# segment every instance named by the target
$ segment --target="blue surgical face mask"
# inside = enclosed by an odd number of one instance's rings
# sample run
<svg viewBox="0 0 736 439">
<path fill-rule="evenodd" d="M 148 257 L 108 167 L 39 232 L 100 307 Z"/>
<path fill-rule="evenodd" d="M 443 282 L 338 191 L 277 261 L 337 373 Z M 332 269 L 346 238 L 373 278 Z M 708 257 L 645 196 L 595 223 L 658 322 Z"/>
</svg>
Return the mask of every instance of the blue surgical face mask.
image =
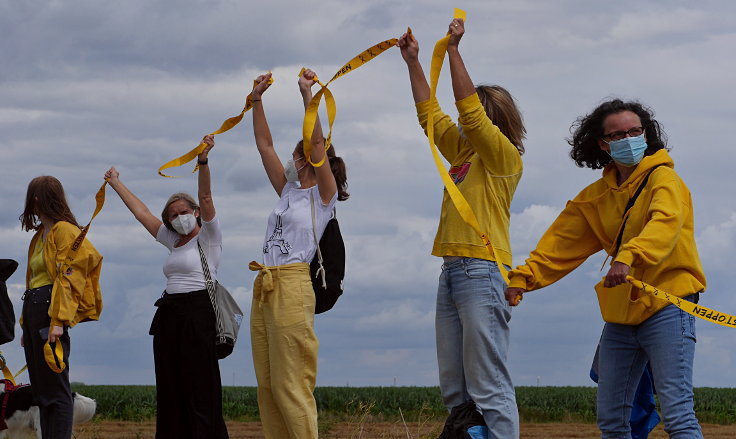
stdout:
<svg viewBox="0 0 736 439">
<path fill-rule="evenodd" d="M 634 137 L 627 137 L 609 143 L 610 153 L 611 156 L 614 161 L 624 166 L 630 167 L 635 166 L 642 160 L 648 146 L 644 137 L 644 133 L 642 135 Z"/>
</svg>

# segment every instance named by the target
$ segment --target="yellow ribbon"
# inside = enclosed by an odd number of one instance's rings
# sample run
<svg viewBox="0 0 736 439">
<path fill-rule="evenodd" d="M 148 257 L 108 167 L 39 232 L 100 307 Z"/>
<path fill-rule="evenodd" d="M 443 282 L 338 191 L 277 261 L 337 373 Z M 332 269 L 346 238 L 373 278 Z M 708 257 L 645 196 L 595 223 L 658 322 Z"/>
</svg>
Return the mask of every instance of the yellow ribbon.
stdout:
<svg viewBox="0 0 736 439">
<path fill-rule="evenodd" d="M 47 364 L 55 373 L 61 373 L 66 367 L 64 360 L 64 353 L 62 344 L 60 340 L 54 342 L 55 347 L 52 349 L 48 339 L 44 345 L 44 357 Z"/>
<path fill-rule="evenodd" d="M 435 163 L 449 196 L 463 220 L 476 231 L 496 262 L 504 279 L 508 285 L 508 273 L 496 250 L 488 236 L 482 232 L 478 220 L 469 204 L 450 177 L 448 172 L 445 168 L 440 155 L 434 142 L 434 111 L 431 105 L 427 117 L 427 135 L 430 147 Z M 436 42 L 433 52 L 430 73 L 430 103 L 435 99 L 437 86 L 450 36 L 448 31 L 448 35 Z M 453 18 L 467 20 L 465 11 L 455 8 Z"/>
<path fill-rule="evenodd" d="M 394 38 L 381 42 L 367 49 L 356 56 L 340 68 L 326 84 L 322 84 L 315 76 L 314 80 L 322 87 L 312 98 L 305 111 L 303 126 L 303 143 L 305 158 L 313 167 L 320 167 L 325 161 L 326 155 L 317 163 L 313 163 L 311 159 L 311 140 L 318 114 L 319 105 L 324 94 L 328 120 L 329 130 L 325 143 L 325 150 L 329 149 L 331 142 L 331 137 L 332 129 L 336 115 L 336 106 L 333 94 L 327 87 L 335 80 L 367 63 L 395 45 L 398 40 Z M 305 69 L 302 69 L 299 74 L 300 77 Z"/>
<path fill-rule="evenodd" d="M 0 353 L 0 362 L 4 378 L 9 381 L 15 386 L 16 384 L 15 378 L 14 376 L 8 367 L 5 359 L 1 351 Z"/>
<path fill-rule="evenodd" d="M 201 142 L 200 144 L 190 151 L 182 156 L 168 162 L 161 166 L 158 171 L 159 175 L 169 178 L 174 177 L 164 174 L 162 171 L 166 169 L 183 165 L 191 161 L 204 151 L 208 144 Z M 228 131 L 237 125 L 242 119 L 245 113 L 251 109 L 253 105 L 252 100 L 252 94 L 248 94 L 245 104 L 239 115 L 229 118 L 222 123 L 219 129 L 209 134 L 210 135 L 216 135 Z M 269 84 L 273 84 L 274 80 L 272 76 L 268 81 Z M 200 166 L 196 165 L 192 172 L 193 173 L 197 171 Z M 254 86 L 257 84 L 254 80 Z"/>
<path fill-rule="evenodd" d="M 86 236 L 93 220 L 101 210 L 105 202 L 105 189 L 108 181 L 105 181 L 95 195 L 96 203 L 96 207 L 88 224 L 82 228 L 81 232 L 76 238 L 66 256 L 65 260 L 61 265 L 59 271 L 59 275 L 66 274 L 73 263 L 74 259 Z"/>
<path fill-rule="evenodd" d="M 736 316 L 729 315 L 694 303 L 660 290 L 654 287 L 627 275 L 627 281 L 640 290 L 650 295 L 659 299 L 668 301 L 676 306 L 683 311 L 700 318 L 730 328 L 736 328 Z"/>
<path fill-rule="evenodd" d="M 27 365 L 24 365 L 18 372 L 14 374 L 14 378 L 16 378 L 20 375 L 27 370 Z"/>
</svg>

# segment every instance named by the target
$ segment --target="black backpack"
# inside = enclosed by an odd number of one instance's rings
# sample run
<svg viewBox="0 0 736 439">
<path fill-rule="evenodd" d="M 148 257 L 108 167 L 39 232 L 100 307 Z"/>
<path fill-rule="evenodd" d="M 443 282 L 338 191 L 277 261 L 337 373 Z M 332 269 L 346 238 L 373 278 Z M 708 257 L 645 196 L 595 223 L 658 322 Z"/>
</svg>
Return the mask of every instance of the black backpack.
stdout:
<svg viewBox="0 0 736 439">
<path fill-rule="evenodd" d="M 10 342 L 14 339 L 15 316 L 12 304 L 7 293 L 6 280 L 14 273 L 18 266 L 16 261 L 9 259 L 0 259 L 0 345 Z"/>
<path fill-rule="evenodd" d="M 477 411 L 474 401 L 470 400 L 457 406 L 452 409 L 450 414 L 447 419 L 443 430 L 438 439 L 473 439 L 468 430 L 477 426 L 486 426 L 483 416 Z"/>
<path fill-rule="evenodd" d="M 331 309 L 343 292 L 343 281 L 345 274 L 345 246 L 336 217 L 330 219 L 319 242 L 317 252 L 310 265 L 310 271 L 314 293 L 316 298 L 315 314 L 319 314 Z"/>
</svg>

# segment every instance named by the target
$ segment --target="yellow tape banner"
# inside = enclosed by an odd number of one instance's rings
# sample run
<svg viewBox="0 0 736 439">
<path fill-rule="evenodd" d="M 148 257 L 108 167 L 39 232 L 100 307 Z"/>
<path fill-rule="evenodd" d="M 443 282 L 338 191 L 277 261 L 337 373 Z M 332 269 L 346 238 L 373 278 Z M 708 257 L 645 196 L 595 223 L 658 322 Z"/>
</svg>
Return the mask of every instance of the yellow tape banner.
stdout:
<svg viewBox="0 0 736 439">
<path fill-rule="evenodd" d="M 488 236 L 482 232 L 478 220 L 469 204 L 450 177 L 448 172 L 443 163 L 434 141 L 434 111 L 430 108 L 427 121 L 427 136 L 434 161 L 450 198 L 464 221 L 478 233 L 482 241 L 496 262 L 504 279 L 508 285 L 508 272 L 498 255 L 496 250 Z M 450 34 L 436 42 L 433 52 L 430 73 L 430 102 L 435 100 L 437 85 L 447 49 Z M 456 8 L 454 12 L 454 18 L 466 20 L 466 12 Z"/>
<path fill-rule="evenodd" d="M 168 162 L 161 166 L 158 171 L 159 175 L 169 178 L 174 177 L 164 174 L 162 171 L 169 168 L 181 166 L 191 161 L 199 155 L 206 147 L 206 143 L 202 142 L 192 150 L 182 156 Z M 209 135 L 215 135 L 223 133 L 233 128 L 241 121 L 244 116 L 244 114 L 252 108 L 252 98 L 251 94 L 248 94 L 244 107 L 239 115 L 229 118 L 223 122 L 220 128 Z M 269 84 L 273 83 L 274 80 L 272 76 L 269 80 Z M 196 165 L 192 173 L 196 172 L 198 169 L 198 165 Z"/>
<path fill-rule="evenodd" d="M 660 290 L 650 285 L 640 281 L 628 275 L 626 280 L 635 287 L 656 298 L 668 301 L 678 307 L 683 311 L 700 318 L 730 328 L 736 328 L 736 316 L 729 315 L 694 303 Z"/>
<path fill-rule="evenodd" d="M 96 207 L 88 224 L 82 228 L 81 232 L 76 238 L 66 256 L 65 260 L 60 267 L 59 271 L 59 275 L 65 274 L 72 264 L 76 255 L 86 236 L 93 220 L 101 210 L 105 202 L 105 191 L 107 183 L 105 181 L 95 195 L 96 203 Z"/>
<path fill-rule="evenodd" d="M 329 130 L 325 143 L 325 150 L 329 149 L 331 142 L 331 135 L 336 113 L 336 106 L 333 94 L 327 87 L 335 80 L 367 63 L 382 53 L 394 46 L 398 40 L 394 38 L 381 42 L 367 49 L 356 56 L 338 70 L 326 84 L 322 84 L 315 76 L 315 81 L 322 87 L 312 98 L 305 111 L 303 126 L 303 143 L 305 158 L 312 166 L 319 167 L 324 163 L 326 156 L 318 163 L 313 163 L 311 159 L 311 139 L 318 113 L 319 105 L 324 94 L 328 118 Z M 298 74 L 301 75 L 304 69 Z"/>
</svg>

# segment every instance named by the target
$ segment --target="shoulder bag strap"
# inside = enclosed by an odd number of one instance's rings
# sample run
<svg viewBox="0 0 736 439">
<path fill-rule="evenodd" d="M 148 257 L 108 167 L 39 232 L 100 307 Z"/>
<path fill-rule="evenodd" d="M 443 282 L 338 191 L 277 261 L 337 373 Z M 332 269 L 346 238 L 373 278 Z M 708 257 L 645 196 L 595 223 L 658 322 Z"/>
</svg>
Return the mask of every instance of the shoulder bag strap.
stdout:
<svg viewBox="0 0 736 439">
<path fill-rule="evenodd" d="M 622 224 L 619 231 L 616 241 L 615 250 L 614 254 L 617 254 L 620 247 L 626 223 L 628 219 L 628 214 L 631 209 L 634 205 L 636 200 L 639 196 L 648 182 L 650 176 L 661 164 L 651 169 L 644 178 L 637 189 L 633 196 L 629 200 L 625 208 L 622 218 Z"/>
<path fill-rule="evenodd" d="M 212 280 L 206 256 L 201 246 L 197 236 L 197 245 L 200 256 L 205 282 L 206 288 L 212 304 L 216 319 L 216 323 L 218 328 L 218 334 L 221 334 L 223 331 L 221 314 L 215 297 L 216 291 L 215 283 Z"/>
<path fill-rule="evenodd" d="M 316 226 L 315 211 L 314 202 L 313 191 L 310 187 L 310 203 L 311 209 L 312 227 L 314 240 L 317 248 L 317 253 L 319 268 L 316 273 L 315 278 L 321 274 L 322 278 L 322 284 L 323 288 L 327 289 L 325 270 L 323 266 L 323 260 L 316 231 Z"/>
</svg>

